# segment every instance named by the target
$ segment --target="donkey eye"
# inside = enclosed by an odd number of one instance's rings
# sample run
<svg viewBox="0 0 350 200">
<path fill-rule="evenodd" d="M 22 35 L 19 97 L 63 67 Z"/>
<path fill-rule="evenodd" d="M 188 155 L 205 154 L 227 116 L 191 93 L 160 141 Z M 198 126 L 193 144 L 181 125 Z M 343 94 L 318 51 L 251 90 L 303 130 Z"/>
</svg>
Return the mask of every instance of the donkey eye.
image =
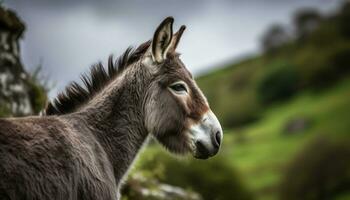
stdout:
<svg viewBox="0 0 350 200">
<path fill-rule="evenodd" d="M 177 83 L 170 86 L 170 88 L 176 92 L 187 92 L 187 90 L 186 86 L 182 83 Z"/>
</svg>

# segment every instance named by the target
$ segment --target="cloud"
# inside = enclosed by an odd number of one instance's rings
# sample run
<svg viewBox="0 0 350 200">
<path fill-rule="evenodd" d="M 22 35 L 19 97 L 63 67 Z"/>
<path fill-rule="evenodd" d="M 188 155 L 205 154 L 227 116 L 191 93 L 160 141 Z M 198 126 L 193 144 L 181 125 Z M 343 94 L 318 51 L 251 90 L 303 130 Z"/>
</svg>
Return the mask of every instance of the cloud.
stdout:
<svg viewBox="0 0 350 200">
<path fill-rule="evenodd" d="M 293 1 L 269 0 L 265 1 L 251 0 L 242 1 L 232 0 L 213 1 L 209 0 L 132 0 L 128 1 L 106 0 L 102 1 L 88 0 L 77 0 L 73 1 L 67 0 L 54 1 L 38 0 L 14 0 L 5 1 L 5 5 L 15 10 L 27 24 L 27 29 L 22 45 L 23 62 L 27 68 L 32 69 L 42 60 L 44 69 L 57 84 L 57 89 L 50 93 L 51 97 L 55 96 L 56 90 L 62 90 L 67 83 L 73 80 L 77 80 L 80 73 L 87 71 L 90 65 L 99 61 L 106 61 L 108 56 L 112 53 L 116 56 L 120 55 L 129 45 L 135 46 L 151 38 L 155 29 L 162 19 L 170 15 L 175 17 L 175 29 L 184 23 L 188 27 L 179 46 L 183 61 L 191 71 L 197 74 L 222 62 L 250 52 L 257 52 L 259 44 L 258 40 L 263 31 L 272 23 L 289 23 L 290 15 L 298 8 L 308 6 L 318 7 L 325 10 L 335 7 L 341 1 L 309 0 L 297 0 Z"/>
</svg>

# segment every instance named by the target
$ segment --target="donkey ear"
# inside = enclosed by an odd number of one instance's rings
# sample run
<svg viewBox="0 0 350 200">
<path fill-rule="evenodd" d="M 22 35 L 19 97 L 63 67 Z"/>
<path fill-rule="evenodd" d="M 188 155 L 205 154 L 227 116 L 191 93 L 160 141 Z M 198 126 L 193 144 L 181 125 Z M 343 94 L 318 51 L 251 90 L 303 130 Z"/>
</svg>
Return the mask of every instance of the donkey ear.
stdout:
<svg viewBox="0 0 350 200">
<path fill-rule="evenodd" d="M 167 17 L 158 27 L 156 30 L 153 38 L 151 48 L 152 46 L 152 55 L 153 61 L 159 63 L 163 62 L 166 58 L 166 56 L 170 46 L 172 40 L 173 34 L 172 26 L 174 21 L 173 17 Z"/>
<path fill-rule="evenodd" d="M 172 39 L 171 44 L 168 51 L 171 52 L 175 52 L 175 51 L 180 40 L 183 33 L 186 28 L 185 24 L 184 26 L 183 24 L 178 31 L 174 34 Z"/>
</svg>

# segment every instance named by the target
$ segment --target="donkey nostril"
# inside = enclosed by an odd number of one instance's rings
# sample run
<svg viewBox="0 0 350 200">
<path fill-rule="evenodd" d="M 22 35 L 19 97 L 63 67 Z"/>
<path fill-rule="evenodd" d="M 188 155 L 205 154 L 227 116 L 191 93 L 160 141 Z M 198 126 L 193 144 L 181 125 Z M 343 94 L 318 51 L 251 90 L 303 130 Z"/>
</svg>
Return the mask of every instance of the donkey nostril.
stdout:
<svg viewBox="0 0 350 200">
<path fill-rule="evenodd" d="M 195 142 L 195 143 L 198 150 L 201 154 L 205 155 L 209 154 L 208 151 L 202 142 L 198 141 Z"/>
<path fill-rule="evenodd" d="M 221 135 L 220 131 L 217 131 L 215 135 L 215 140 L 217 147 L 219 147 L 221 143 Z"/>
</svg>

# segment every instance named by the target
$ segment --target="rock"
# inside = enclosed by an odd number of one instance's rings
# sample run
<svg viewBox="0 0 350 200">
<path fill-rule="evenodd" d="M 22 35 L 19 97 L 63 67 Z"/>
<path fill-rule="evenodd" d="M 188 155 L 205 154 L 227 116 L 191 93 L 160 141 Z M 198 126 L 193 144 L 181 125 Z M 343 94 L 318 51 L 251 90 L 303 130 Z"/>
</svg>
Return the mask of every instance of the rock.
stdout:
<svg viewBox="0 0 350 200">
<path fill-rule="evenodd" d="M 295 118 L 297 119 L 293 119 L 287 122 L 284 129 L 284 133 L 288 134 L 292 134 L 299 133 L 305 130 L 310 127 L 311 123 L 311 120 L 307 118 Z"/>
<path fill-rule="evenodd" d="M 182 188 L 163 183 L 160 182 L 154 179 L 147 179 L 139 173 L 137 174 L 132 174 L 129 178 L 122 191 L 122 200 L 136 199 L 149 200 L 200 200 L 202 199 L 200 195 L 194 192 L 185 190 Z"/>
<path fill-rule="evenodd" d="M 35 108 L 36 106 L 36 95 L 38 95 L 38 85 L 34 85 L 30 75 L 25 71 L 20 59 L 20 52 L 19 41 L 25 29 L 24 23 L 19 19 L 15 13 L 0 6 L 0 116 L 16 116 L 29 115 L 37 112 Z"/>
</svg>

